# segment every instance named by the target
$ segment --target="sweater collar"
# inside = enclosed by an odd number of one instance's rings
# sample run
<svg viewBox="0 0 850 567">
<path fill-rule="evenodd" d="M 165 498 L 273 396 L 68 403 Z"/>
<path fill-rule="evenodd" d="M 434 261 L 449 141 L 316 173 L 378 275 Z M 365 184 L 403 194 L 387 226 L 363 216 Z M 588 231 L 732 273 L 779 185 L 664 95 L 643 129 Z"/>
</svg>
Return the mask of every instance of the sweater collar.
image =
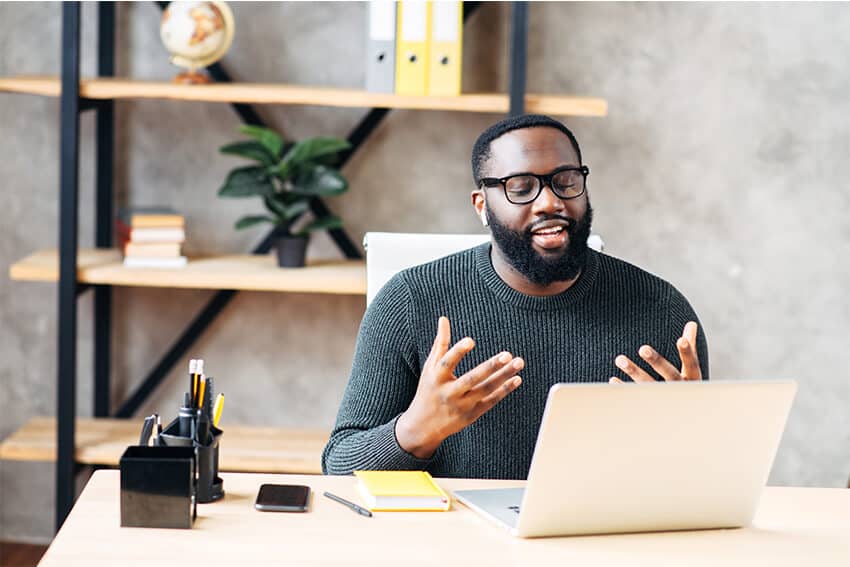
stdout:
<svg viewBox="0 0 850 567">
<path fill-rule="evenodd" d="M 588 249 L 587 264 L 576 282 L 569 288 L 560 294 L 549 296 L 532 296 L 524 294 L 512 288 L 502 280 L 493 267 L 491 259 L 491 243 L 488 242 L 475 247 L 475 259 L 477 271 L 486 285 L 499 300 L 522 309 L 538 311 L 546 311 L 559 309 L 572 304 L 582 299 L 597 279 L 599 268 L 598 252 Z"/>
</svg>

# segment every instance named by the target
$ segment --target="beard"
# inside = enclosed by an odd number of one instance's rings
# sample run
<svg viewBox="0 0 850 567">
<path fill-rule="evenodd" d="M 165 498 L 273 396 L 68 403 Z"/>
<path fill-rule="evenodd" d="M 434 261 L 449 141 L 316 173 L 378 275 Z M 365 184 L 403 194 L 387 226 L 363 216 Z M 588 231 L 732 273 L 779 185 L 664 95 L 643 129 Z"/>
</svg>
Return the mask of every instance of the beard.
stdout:
<svg viewBox="0 0 850 567">
<path fill-rule="evenodd" d="M 487 216 L 494 241 L 510 265 L 529 281 L 540 286 L 546 286 L 555 282 L 572 280 L 578 276 L 586 265 L 588 252 L 587 241 L 590 234 L 593 212 L 588 200 L 586 213 L 578 219 L 560 215 L 545 215 L 535 219 L 535 222 L 554 219 L 567 221 L 569 225 L 567 231 L 569 237 L 566 249 L 558 253 L 542 255 L 533 248 L 531 225 L 520 231 L 515 231 L 501 222 L 485 202 Z"/>
</svg>

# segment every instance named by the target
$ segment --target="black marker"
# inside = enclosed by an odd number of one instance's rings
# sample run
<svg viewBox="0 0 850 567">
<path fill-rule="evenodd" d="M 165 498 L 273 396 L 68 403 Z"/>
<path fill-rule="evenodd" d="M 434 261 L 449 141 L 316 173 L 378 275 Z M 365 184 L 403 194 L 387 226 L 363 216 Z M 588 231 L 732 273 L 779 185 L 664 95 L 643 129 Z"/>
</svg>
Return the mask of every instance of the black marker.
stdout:
<svg viewBox="0 0 850 567">
<path fill-rule="evenodd" d="M 324 496 L 345 506 L 349 508 L 359 514 L 368 517 L 372 517 L 372 512 L 354 503 L 328 492 L 324 492 Z"/>
</svg>

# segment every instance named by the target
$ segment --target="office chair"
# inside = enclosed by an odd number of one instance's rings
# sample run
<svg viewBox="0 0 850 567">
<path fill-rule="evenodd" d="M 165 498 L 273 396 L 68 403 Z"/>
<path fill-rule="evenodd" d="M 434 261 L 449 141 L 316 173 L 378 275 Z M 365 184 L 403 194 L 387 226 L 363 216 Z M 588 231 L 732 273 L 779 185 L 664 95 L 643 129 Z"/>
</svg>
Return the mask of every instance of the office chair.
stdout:
<svg viewBox="0 0 850 567">
<path fill-rule="evenodd" d="M 366 251 L 367 267 L 367 306 L 384 284 L 396 273 L 406 268 L 425 263 L 480 244 L 489 240 L 489 234 L 430 234 L 370 232 L 365 234 L 363 244 Z"/>
</svg>

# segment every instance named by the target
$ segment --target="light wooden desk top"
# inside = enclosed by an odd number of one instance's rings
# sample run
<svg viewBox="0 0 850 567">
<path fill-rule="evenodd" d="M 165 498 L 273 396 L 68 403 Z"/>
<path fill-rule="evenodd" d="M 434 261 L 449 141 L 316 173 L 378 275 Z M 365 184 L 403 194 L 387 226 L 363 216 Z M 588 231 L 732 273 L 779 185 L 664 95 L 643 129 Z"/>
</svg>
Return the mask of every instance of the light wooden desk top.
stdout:
<svg viewBox="0 0 850 567">
<path fill-rule="evenodd" d="M 120 528 L 119 471 L 97 471 L 39 565 L 204 565 L 388 565 L 491 566 L 510 565 L 608 566 L 626 565 L 677 566 L 753 565 L 822 567 L 850 565 L 850 489 L 766 488 L 753 526 L 745 529 L 519 540 L 456 502 L 449 513 L 378 513 L 367 519 L 322 496 L 324 489 L 357 502 L 354 477 L 334 477 L 224 473 L 226 498 L 218 503 L 199 505 L 195 528 L 188 530 Z M 253 509 L 254 498 L 261 483 L 307 484 L 314 490 L 311 511 L 305 514 L 258 512 Z M 522 485 L 519 481 L 437 479 L 444 488 L 451 489 Z"/>
</svg>

